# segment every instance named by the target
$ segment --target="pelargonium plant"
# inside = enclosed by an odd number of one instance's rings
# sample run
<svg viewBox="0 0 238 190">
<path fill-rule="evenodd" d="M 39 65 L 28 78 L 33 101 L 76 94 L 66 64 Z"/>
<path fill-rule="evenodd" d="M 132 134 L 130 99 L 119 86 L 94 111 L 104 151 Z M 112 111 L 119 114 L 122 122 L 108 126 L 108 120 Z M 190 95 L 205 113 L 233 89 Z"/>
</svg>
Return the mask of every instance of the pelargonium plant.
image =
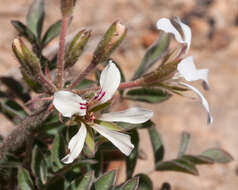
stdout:
<svg viewBox="0 0 238 190">
<path fill-rule="evenodd" d="M 165 148 L 160 135 L 153 122 L 153 111 L 143 107 L 133 106 L 123 110 L 116 106 L 125 100 L 157 104 L 167 100 L 175 95 L 184 96 L 189 89 L 197 94 L 208 115 L 208 125 L 213 121 L 208 102 L 199 90 L 189 84 L 189 82 L 201 80 L 205 90 L 209 89 L 207 69 L 197 69 L 191 56 L 187 56 L 191 43 L 192 35 L 190 27 L 184 23 L 177 17 L 173 19 L 163 18 L 159 19 L 156 25 L 160 37 L 147 50 L 131 80 L 126 81 L 123 71 L 118 63 L 112 58 L 112 54 L 124 39 L 127 31 L 126 27 L 117 20 L 107 30 L 94 51 L 91 61 L 84 70 L 74 77 L 65 74 L 71 73 L 71 69 L 78 61 L 91 35 L 91 31 L 84 29 L 80 31 L 70 40 L 66 40 L 67 29 L 70 25 L 76 0 L 61 0 L 61 6 L 62 18 L 48 28 L 44 34 L 42 33 L 45 11 L 45 0 L 34 0 L 27 14 L 27 24 L 17 21 L 11 22 L 20 35 L 12 43 L 13 51 L 19 63 L 22 79 L 16 79 L 12 77 L 0 77 L 0 81 L 6 90 L 1 90 L 1 113 L 17 127 L 6 138 L 2 138 L 0 146 L 0 189 L 43 189 L 92 190 L 153 190 L 153 182 L 148 174 L 134 172 L 138 159 L 142 159 L 143 155 L 139 148 L 139 140 L 138 130 L 148 130 L 154 155 L 154 172 L 171 171 L 182 172 L 193 175 L 198 175 L 197 164 L 229 163 L 232 159 L 231 155 L 219 148 L 211 148 L 195 155 L 185 153 L 191 136 L 187 131 L 182 133 L 177 157 L 172 160 L 164 160 Z M 108 167 L 115 159 L 126 165 L 126 174 L 118 174 L 124 176 L 124 181 L 115 183 L 117 170 L 110 171 Z M 59 34 L 59 46 L 49 54 L 45 55 L 45 50 Z M 176 46 L 171 49 L 170 44 L 171 39 L 176 42 Z M 161 184 L 161 189 L 168 189 L 168 184 Z M 95 79 L 87 76 L 95 72 Z"/>
</svg>

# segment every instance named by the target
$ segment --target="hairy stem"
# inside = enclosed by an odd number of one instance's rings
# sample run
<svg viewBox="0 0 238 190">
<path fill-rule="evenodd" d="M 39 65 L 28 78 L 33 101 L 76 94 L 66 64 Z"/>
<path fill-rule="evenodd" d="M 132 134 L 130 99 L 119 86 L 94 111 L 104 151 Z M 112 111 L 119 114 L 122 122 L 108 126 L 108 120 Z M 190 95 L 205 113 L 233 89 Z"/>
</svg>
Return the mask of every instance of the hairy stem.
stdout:
<svg viewBox="0 0 238 190">
<path fill-rule="evenodd" d="M 14 151 L 21 147 L 25 141 L 28 141 L 31 134 L 30 130 L 35 128 L 39 125 L 45 121 L 52 111 L 53 110 L 46 109 L 48 108 L 48 104 L 44 104 L 39 110 L 38 109 L 35 113 L 31 115 L 26 117 L 17 127 L 16 125 L 16 129 L 11 132 L 10 135 L 8 135 L 0 145 L 0 160 L 1 160 L 6 156 L 9 151 Z"/>
<path fill-rule="evenodd" d="M 79 78 L 76 78 L 68 88 L 70 90 L 72 89 L 84 79 L 91 71 L 95 69 L 96 65 L 97 64 L 92 63 L 89 65 L 88 66 L 78 77 Z"/>
<path fill-rule="evenodd" d="M 39 79 L 41 83 L 48 92 L 53 93 L 56 91 L 56 87 L 55 86 L 51 81 L 47 79 L 43 73 L 40 73 L 38 79 L 39 77 Z"/>
<path fill-rule="evenodd" d="M 61 89 L 63 87 L 64 81 L 64 53 L 65 39 L 69 17 L 65 16 L 64 16 L 62 20 L 61 32 L 60 34 L 59 51 L 58 57 L 57 72 L 57 82 L 56 84 L 57 88 Z"/>
<path fill-rule="evenodd" d="M 137 87 L 142 86 L 142 79 L 138 79 L 134 81 L 121 83 L 118 89 L 121 90 L 123 89 Z"/>
</svg>

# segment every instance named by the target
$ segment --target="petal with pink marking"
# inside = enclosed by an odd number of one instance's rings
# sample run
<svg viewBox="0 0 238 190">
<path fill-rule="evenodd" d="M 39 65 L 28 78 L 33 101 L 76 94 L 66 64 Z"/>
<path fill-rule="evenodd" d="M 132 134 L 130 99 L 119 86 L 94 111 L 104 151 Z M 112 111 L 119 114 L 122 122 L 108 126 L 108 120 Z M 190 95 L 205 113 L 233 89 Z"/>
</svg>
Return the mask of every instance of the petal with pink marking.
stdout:
<svg viewBox="0 0 238 190">
<path fill-rule="evenodd" d="M 100 100 L 101 103 L 105 103 L 106 101 L 110 100 L 115 93 L 120 84 L 121 77 L 120 72 L 116 65 L 111 61 L 109 63 L 104 69 L 101 74 L 100 79 L 100 84 L 102 93 L 105 93 Z"/>
<path fill-rule="evenodd" d="M 78 114 L 81 116 L 87 115 L 86 114 L 86 110 L 85 108 L 86 100 L 84 100 L 79 96 L 78 95 L 68 91 L 60 90 L 62 91 L 57 91 L 54 95 L 53 104 L 58 111 L 65 117 L 72 117 L 72 115 L 77 114 Z"/>
</svg>

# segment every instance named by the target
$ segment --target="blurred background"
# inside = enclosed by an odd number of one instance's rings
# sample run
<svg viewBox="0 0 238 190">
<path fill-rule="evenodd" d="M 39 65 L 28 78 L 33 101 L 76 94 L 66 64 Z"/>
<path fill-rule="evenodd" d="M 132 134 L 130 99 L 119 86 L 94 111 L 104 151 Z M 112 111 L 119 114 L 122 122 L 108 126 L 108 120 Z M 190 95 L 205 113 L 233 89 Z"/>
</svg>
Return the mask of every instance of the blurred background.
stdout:
<svg viewBox="0 0 238 190">
<path fill-rule="evenodd" d="M 157 38 L 158 32 L 155 28 L 156 21 L 160 18 L 178 16 L 185 22 L 191 26 L 193 35 L 191 49 L 189 54 L 194 56 L 195 62 L 198 68 L 209 68 L 210 91 L 204 93 L 210 104 L 214 121 L 211 126 L 206 126 L 207 116 L 200 103 L 180 96 L 173 96 L 169 101 L 156 105 L 143 105 L 155 111 L 154 120 L 165 144 L 166 152 L 165 159 L 172 159 L 177 155 L 178 145 L 182 131 L 187 130 L 191 135 L 192 139 L 188 151 L 194 154 L 199 153 L 208 148 L 217 147 L 225 149 L 234 157 L 234 161 L 227 165 L 199 166 L 200 177 L 195 177 L 181 173 L 167 172 L 155 172 L 150 174 L 156 190 L 164 182 L 169 182 L 174 190 L 208 190 L 212 189 L 221 190 L 238 190 L 238 164 L 236 160 L 238 156 L 238 131 L 237 127 L 238 111 L 238 89 L 237 85 L 238 75 L 238 0 L 232 0 L 149 0 L 80 0 L 75 8 L 74 19 L 68 33 L 72 33 L 83 28 L 88 28 L 93 30 L 91 41 L 85 54 L 80 59 L 73 72 L 78 73 L 87 63 L 91 58 L 93 50 L 98 41 L 108 27 L 114 20 L 118 19 L 129 28 L 128 33 L 122 45 L 112 56 L 126 72 L 128 80 L 143 56 L 146 48 Z M 26 11 L 33 0 L 0 0 L 0 74 L 6 76 L 10 75 L 21 78 L 16 60 L 11 51 L 11 41 L 18 35 L 9 22 L 16 19 L 25 22 Z M 141 148 L 146 154 L 146 159 L 139 162 L 135 173 L 148 173 L 153 167 L 153 156 L 147 131 L 140 130 Z M 46 18 L 47 22 L 45 28 L 60 18 L 59 0 L 46 0 Z M 7 136 L 14 127 L 4 118 L 0 115 L 0 135 Z"/>
</svg>

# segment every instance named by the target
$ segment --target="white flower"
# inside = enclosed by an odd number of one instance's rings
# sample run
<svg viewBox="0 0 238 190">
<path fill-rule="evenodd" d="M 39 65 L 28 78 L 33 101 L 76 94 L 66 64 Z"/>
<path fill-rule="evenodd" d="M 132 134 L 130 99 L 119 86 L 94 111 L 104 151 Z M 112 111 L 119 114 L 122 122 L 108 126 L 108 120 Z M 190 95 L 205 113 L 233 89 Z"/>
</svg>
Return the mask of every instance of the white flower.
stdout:
<svg viewBox="0 0 238 190">
<path fill-rule="evenodd" d="M 207 85 L 208 87 L 208 69 L 196 69 L 196 68 L 193 61 L 193 56 L 192 58 L 191 56 L 184 59 L 178 64 L 177 68 L 178 72 L 182 78 L 183 77 L 186 81 L 191 82 L 189 81 L 203 80 Z M 209 105 L 207 101 L 200 91 L 194 87 L 188 84 L 181 82 L 180 83 L 180 84 L 187 87 L 193 91 L 198 95 L 201 100 L 203 106 L 207 112 L 208 114 L 208 122 L 209 124 L 213 122 L 213 119 L 210 113 Z"/>
<path fill-rule="evenodd" d="M 179 26 L 181 29 L 183 33 L 182 36 L 180 33 L 174 26 L 169 19 L 165 18 L 162 18 L 158 20 L 156 25 L 157 27 L 157 29 L 164 31 L 164 32 L 173 34 L 175 38 L 179 43 L 183 43 L 186 44 L 186 53 L 188 52 L 189 48 L 190 48 L 192 35 L 191 30 L 189 26 L 181 22 L 179 18 L 177 16 L 174 20 Z"/>
<path fill-rule="evenodd" d="M 134 107 L 123 111 L 118 112 L 114 112 L 103 114 L 102 115 L 99 119 L 103 121 L 110 121 L 125 122 L 133 124 L 143 123 L 147 121 L 153 116 L 153 112 L 152 111 L 143 109 L 138 107 Z M 108 128 L 102 125 L 101 125 L 94 123 L 89 127 L 91 127 L 100 134 L 106 138 L 113 144 L 124 154 L 128 156 L 131 152 L 135 146 L 131 143 L 131 139 L 129 135 Z M 76 135 L 72 137 L 69 143 L 69 147 L 70 153 L 63 158 L 62 161 L 66 164 L 72 163 L 79 155 L 81 153 L 83 145 L 84 145 L 86 137 L 86 128 L 84 124 L 82 123 L 80 130 L 78 131 Z"/>
<path fill-rule="evenodd" d="M 79 131 L 71 139 L 68 146 L 70 152 L 61 160 L 66 164 L 71 163 L 78 157 L 82 150 L 86 139 L 87 133 L 87 127 L 91 127 L 100 134 L 106 138 L 110 141 L 123 153 L 128 156 L 131 152 L 135 146 L 131 143 L 131 139 L 129 135 L 110 129 L 102 125 L 93 122 L 94 119 L 88 123 L 85 120 L 86 126 L 82 121 Z M 62 90 L 55 93 L 53 103 L 56 108 L 63 116 L 67 117 L 71 117 L 75 114 L 82 116 L 86 115 L 87 111 L 87 102 L 77 95 L 71 92 Z M 100 78 L 100 89 L 96 96 L 92 99 L 98 103 L 102 104 L 110 100 L 116 91 L 120 83 L 121 78 L 120 76 L 120 72 L 114 63 L 110 62 L 105 68 L 102 72 Z M 149 120 L 153 116 L 153 112 L 149 110 L 143 109 L 138 107 L 134 107 L 123 111 L 107 113 L 103 114 L 97 119 L 102 121 L 113 122 L 125 122 L 134 124 L 143 123 Z"/>
</svg>

